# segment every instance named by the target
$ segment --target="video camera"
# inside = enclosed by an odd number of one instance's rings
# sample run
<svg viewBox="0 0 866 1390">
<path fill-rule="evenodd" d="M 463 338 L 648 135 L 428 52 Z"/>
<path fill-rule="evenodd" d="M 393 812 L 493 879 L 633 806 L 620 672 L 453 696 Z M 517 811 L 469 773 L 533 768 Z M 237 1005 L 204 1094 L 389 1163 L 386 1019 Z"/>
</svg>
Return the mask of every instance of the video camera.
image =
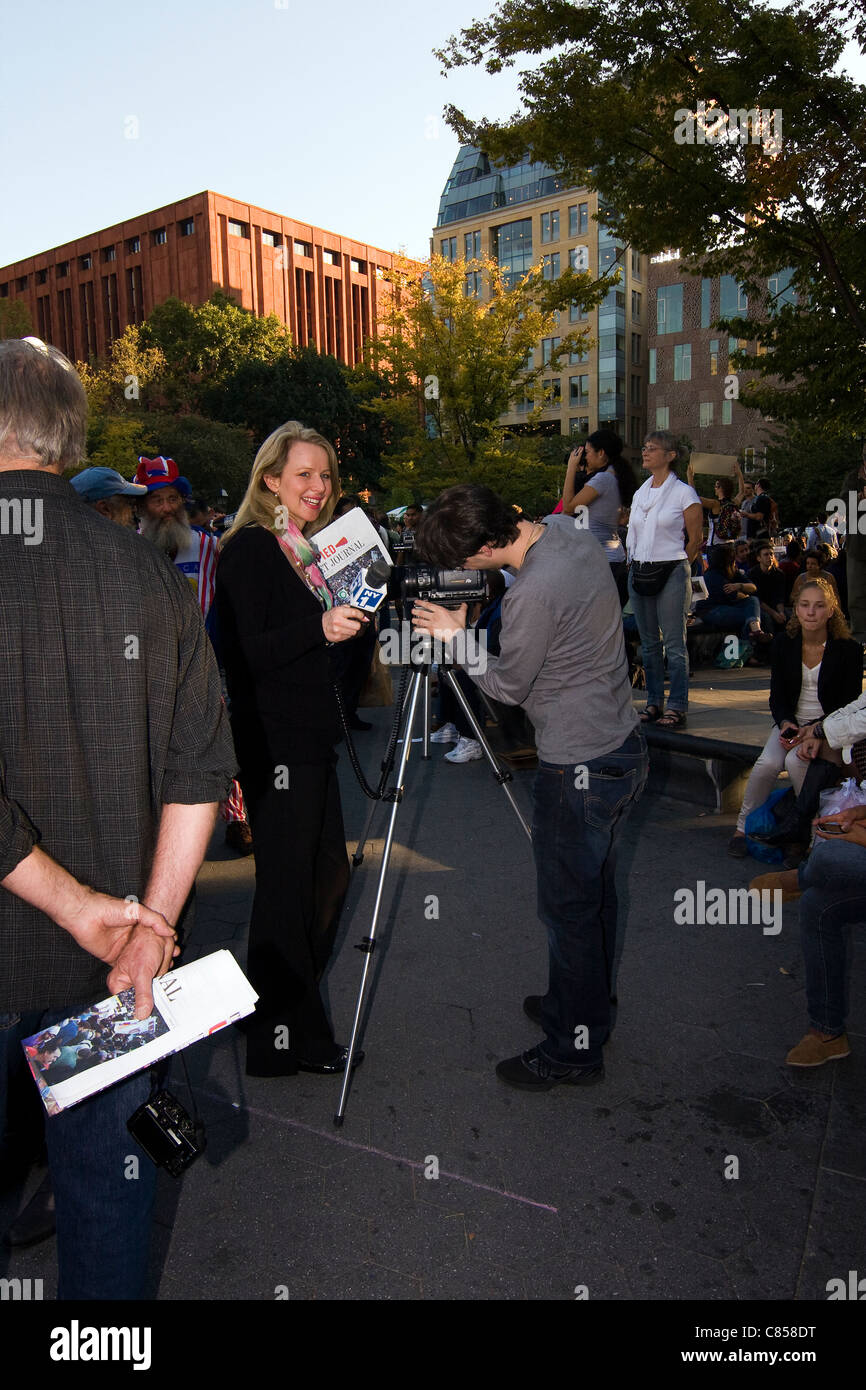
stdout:
<svg viewBox="0 0 866 1390">
<path fill-rule="evenodd" d="M 464 569 L 445 569 L 426 564 L 414 564 L 391 567 L 383 560 L 378 560 L 367 569 L 363 582 L 370 590 L 386 584 L 388 596 L 404 604 L 419 600 L 431 602 L 453 610 L 463 603 L 471 604 L 488 600 L 487 576 L 482 572 Z"/>
</svg>

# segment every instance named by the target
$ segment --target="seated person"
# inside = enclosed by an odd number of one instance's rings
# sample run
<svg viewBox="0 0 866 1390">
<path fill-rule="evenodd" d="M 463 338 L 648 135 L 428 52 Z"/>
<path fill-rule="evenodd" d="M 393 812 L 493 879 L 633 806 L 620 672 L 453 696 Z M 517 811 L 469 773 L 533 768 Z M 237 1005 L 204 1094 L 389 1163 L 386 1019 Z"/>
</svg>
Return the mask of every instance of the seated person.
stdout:
<svg viewBox="0 0 866 1390">
<path fill-rule="evenodd" d="M 834 577 L 829 571 L 822 569 L 821 564 L 821 558 L 817 550 L 808 550 L 804 558 L 804 569 L 792 587 L 790 595 L 790 601 L 792 605 L 796 603 L 799 593 L 807 579 L 812 579 L 820 577 L 830 582 L 836 594 L 837 599 L 839 599 L 838 589 Z"/>
<path fill-rule="evenodd" d="M 695 605 L 695 614 L 706 627 L 735 634 L 744 640 L 763 642 L 770 641 L 761 630 L 759 602 L 755 594 L 755 583 L 738 578 L 734 569 L 733 547 L 729 545 L 719 545 L 711 548 L 708 555 L 709 566 L 703 577 L 708 596 Z"/>
<path fill-rule="evenodd" d="M 789 616 L 785 609 L 786 583 L 785 577 L 778 568 L 772 543 L 764 540 L 755 548 L 756 564 L 749 573 L 749 579 L 754 586 L 760 605 L 761 628 L 771 636 L 784 629 Z"/>
<path fill-rule="evenodd" d="M 784 574 L 786 581 L 786 601 L 789 601 L 792 587 L 802 572 L 803 560 L 805 549 L 801 541 L 795 538 L 786 544 L 786 558 L 778 563 L 779 571 Z"/>
<path fill-rule="evenodd" d="M 746 579 L 753 563 L 751 545 L 749 541 L 741 539 L 736 542 L 734 548 L 734 566 L 736 573 L 744 579 Z"/>
</svg>

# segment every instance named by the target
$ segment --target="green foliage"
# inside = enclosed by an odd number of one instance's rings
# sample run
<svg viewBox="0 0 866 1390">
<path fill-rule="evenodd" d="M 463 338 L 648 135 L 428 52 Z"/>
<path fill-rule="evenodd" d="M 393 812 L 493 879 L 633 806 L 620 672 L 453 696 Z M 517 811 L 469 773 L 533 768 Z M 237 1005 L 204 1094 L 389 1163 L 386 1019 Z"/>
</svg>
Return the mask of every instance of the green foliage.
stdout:
<svg viewBox="0 0 866 1390">
<path fill-rule="evenodd" d="M 128 412 L 137 415 L 147 405 L 149 395 L 159 391 L 159 382 L 166 368 L 165 358 L 159 348 L 143 345 L 141 328 L 129 325 L 121 337 L 112 343 L 107 360 L 90 363 L 77 362 L 76 367 L 87 394 L 90 415 L 124 414 Z"/>
<path fill-rule="evenodd" d="M 817 517 L 823 521 L 829 499 L 836 497 L 845 498 L 849 474 L 856 473 L 861 459 L 861 440 L 850 435 L 820 431 L 797 425 L 788 430 L 786 435 L 769 444 L 767 450 L 767 468 L 772 496 L 777 502 L 782 525 L 805 524 Z"/>
<path fill-rule="evenodd" d="M 140 455 L 154 457 L 158 455 L 174 458 L 181 474 L 189 479 L 194 493 L 215 500 L 223 487 L 229 495 L 226 511 L 236 508 L 246 488 L 254 455 L 253 439 L 249 431 L 193 415 L 164 414 L 157 412 L 141 412 L 134 415 L 94 415 L 90 421 L 88 433 L 87 466 L 111 467 L 129 480 L 133 477 Z"/>
<path fill-rule="evenodd" d="M 439 54 L 446 68 L 482 64 L 490 74 L 520 61 L 523 109 L 509 122 L 473 121 L 452 107 L 446 115 L 461 138 L 510 163 L 525 153 L 556 168 L 568 181 L 596 189 L 609 211 L 605 219 L 628 242 L 650 254 L 677 247 L 694 274 L 734 274 L 752 295 L 766 300 L 768 276 L 790 267 L 800 303 L 775 315 L 760 336 L 767 352 L 747 362 L 762 375 L 743 398 L 778 419 L 862 429 L 866 408 L 866 183 L 862 174 L 866 141 L 866 89 L 835 69 L 848 39 L 866 52 L 866 20 L 861 0 L 790 0 L 785 5 L 753 0 L 728 8 L 713 0 L 643 1 L 508 0 L 490 18 L 470 25 Z M 763 109 L 782 112 L 779 144 L 697 141 L 716 121 L 692 125 L 693 143 L 678 143 L 674 134 L 689 135 L 684 119 L 702 101 L 725 112 Z M 733 325 L 730 332 L 755 339 L 755 323 Z"/>
<path fill-rule="evenodd" d="M 29 309 L 25 300 L 3 299 L 0 302 L 0 339 L 17 338 L 32 335 L 32 329 Z"/>
</svg>

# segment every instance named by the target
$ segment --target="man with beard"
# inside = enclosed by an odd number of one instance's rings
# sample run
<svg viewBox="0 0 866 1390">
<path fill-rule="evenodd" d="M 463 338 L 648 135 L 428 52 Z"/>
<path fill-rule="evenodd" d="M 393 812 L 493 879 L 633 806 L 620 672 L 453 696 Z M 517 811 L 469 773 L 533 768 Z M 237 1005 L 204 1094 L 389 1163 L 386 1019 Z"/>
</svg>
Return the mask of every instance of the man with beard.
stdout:
<svg viewBox="0 0 866 1390">
<path fill-rule="evenodd" d="M 134 482 L 145 487 L 146 493 L 141 505 L 141 534 L 165 554 L 186 577 L 194 587 L 208 633 L 219 657 L 219 648 L 214 629 L 216 613 L 213 603 L 219 545 L 215 537 L 192 527 L 185 504 L 193 492 L 188 480 L 180 475 L 175 460 L 161 456 L 151 459 L 141 455 Z M 223 804 L 222 813 L 226 824 L 225 844 L 245 857 L 252 853 L 253 844 L 240 785 L 234 780 L 229 798 Z"/>
</svg>

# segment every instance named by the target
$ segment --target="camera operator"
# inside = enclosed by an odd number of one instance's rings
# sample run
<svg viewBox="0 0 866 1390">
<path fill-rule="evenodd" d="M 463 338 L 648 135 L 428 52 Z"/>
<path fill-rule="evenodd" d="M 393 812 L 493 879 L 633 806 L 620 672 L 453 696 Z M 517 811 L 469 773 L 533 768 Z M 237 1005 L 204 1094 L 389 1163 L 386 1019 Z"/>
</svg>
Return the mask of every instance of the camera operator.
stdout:
<svg viewBox="0 0 866 1390">
<path fill-rule="evenodd" d="M 549 981 L 547 994 L 526 998 L 523 1010 L 545 1031 L 542 1044 L 497 1065 L 499 1078 L 522 1089 L 545 1091 L 560 1083 L 587 1084 L 604 1079 L 602 1048 L 611 1031 L 617 933 L 616 848 L 628 811 L 643 789 L 647 773 L 647 750 L 632 707 L 617 589 L 599 543 L 584 529 L 518 520 L 511 509 L 486 487 L 469 483 L 449 488 L 427 509 L 416 545 L 427 561 L 443 566 L 482 570 L 509 567 L 517 576 L 503 599 L 499 657 L 488 657 L 486 672 L 471 676 L 486 694 L 508 705 L 523 705 L 536 730 L 540 766 L 534 784 L 533 848 L 537 871 L 539 915 L 549 931 Z M 447 642 L 465 626 L 465 606 L 452 611 L 424 601 L 414 602 L 413 626 Z"/>
</svg>

